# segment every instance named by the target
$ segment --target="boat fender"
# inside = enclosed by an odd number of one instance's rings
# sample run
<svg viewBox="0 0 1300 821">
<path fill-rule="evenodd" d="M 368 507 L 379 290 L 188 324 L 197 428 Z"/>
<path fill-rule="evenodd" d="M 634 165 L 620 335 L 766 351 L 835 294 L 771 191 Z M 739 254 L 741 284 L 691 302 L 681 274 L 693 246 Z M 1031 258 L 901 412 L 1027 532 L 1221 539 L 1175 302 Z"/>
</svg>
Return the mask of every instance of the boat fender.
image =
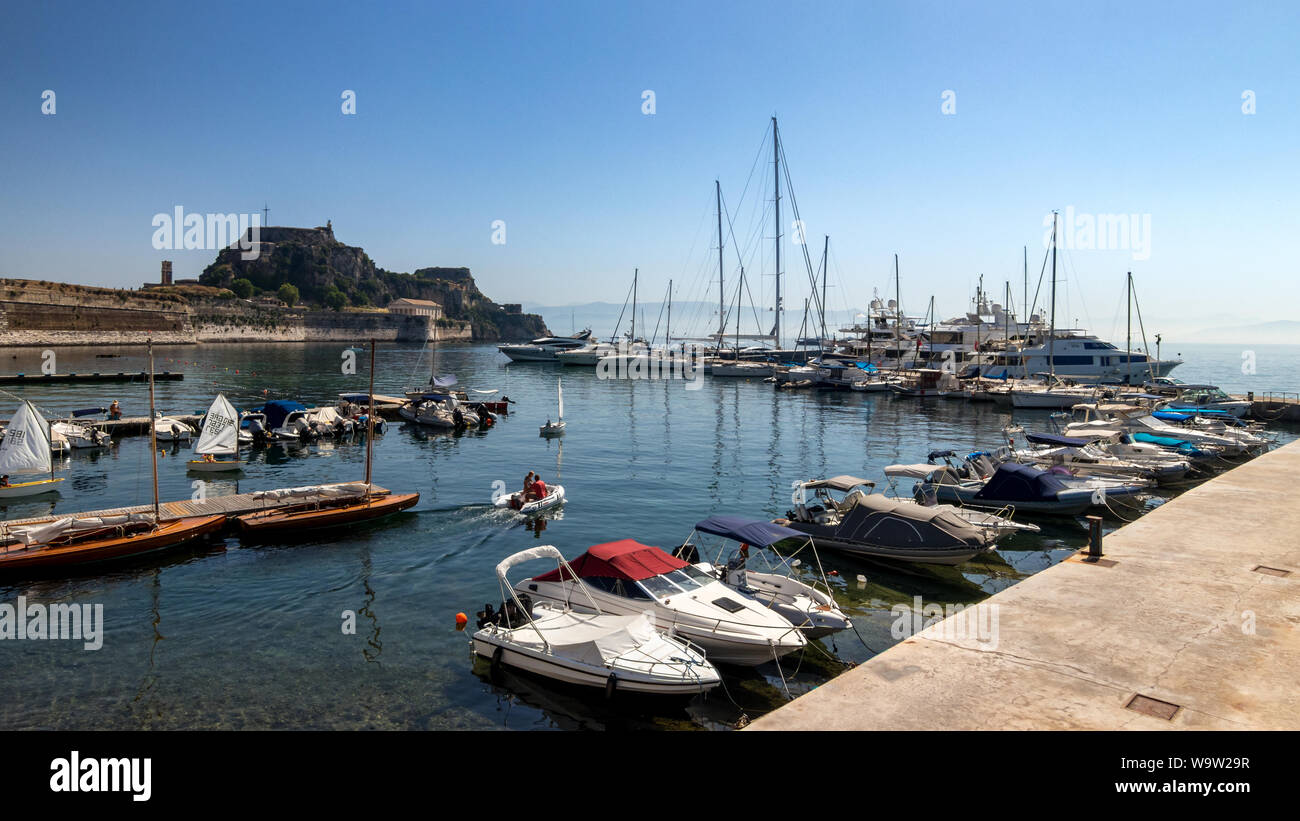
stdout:
<svg viewBox="0 0 1300 821">
<path fill-rule="evenodd" d="M 607 701 L 614 697 L 617 687 L 617 680 L 616 673 L 612 672 L 607 679 L 605 690 L 605 697 Z"/>
<path fill-rule="evenodd" d="M 497 645 L 490 660 L 490 672 L 493 677 L 499 676 L 501 668 L 502 658 L 505 648 L 501 645 Z"/>
</svg>

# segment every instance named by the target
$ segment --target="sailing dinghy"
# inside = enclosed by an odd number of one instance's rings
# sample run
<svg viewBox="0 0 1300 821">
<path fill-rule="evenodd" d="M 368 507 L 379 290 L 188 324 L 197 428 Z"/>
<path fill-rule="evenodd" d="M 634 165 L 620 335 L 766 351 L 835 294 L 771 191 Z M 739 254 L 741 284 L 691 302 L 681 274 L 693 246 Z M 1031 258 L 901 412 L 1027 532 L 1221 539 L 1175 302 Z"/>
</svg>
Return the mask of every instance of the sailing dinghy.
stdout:
<svg viewBox="0 0 1300 821">
<path fill-rule="evenodd" d="M 188 467 L 189 471 L 206 472 L 214 472 L 240 470 L 244 463 L 237 455 L 238 447 L 239 415 L 223 394 L 218 394 L 204 418 L 201 434 L 194 450 L 198 455 L 214 457 L 210 459 L 189 460 Z M 218 459 L 219 456 L 235 456 L 235 459 Z"/>
<path fill-rule="evenodd" d="M 618 691 L 660 695 L 694 695 L 718 686 L 721 678 L 702 650 L 679 636 L 667 636 L 656 630 L 651 618 L 644 611 L 621 616 L 605 612 L 586 586 L 554 546 L 544 545 L 518 552 L 497 564 L 496 573 L 505 599 L 499 612 L 488 605 L 478 615 L 478 629 L 472 640 L 475 655 L 492 660 L 493 665 L 505 665 L 570 684 L 604 688 L 609 696 Z M 561 600 L 532 602 L 530 597 L 512 589 L 506 573 L 515 565 L 538 558 L 556 559 L 556 572 L 566 574 L 587 597 L 576 605 L 595 612 L 580 612 Z"/>
<path fill-rule="evenodd" d="M 559 414 L 558 421 L 554 422 L 548 421 L 546 424 L 540 427 L 540 434 L 544 436 L 564 434 L 565 426 L 563 416 L 564 412 L 564 408 L 562 388 L 562 382 L 557 379 L 558 406 Z"/>
<path fill-rule="evenodd" d="M 0 500 L 56 492 L 63 479 L 53 477 L 50 426 L 29 401 L 24 401 L 10 421 L 0 442 L 0 475 L 7 476 L 20 473 L 39 472 L 49 474 L 49 477 L 26 482 L 0 484 Z"/>
</svg>

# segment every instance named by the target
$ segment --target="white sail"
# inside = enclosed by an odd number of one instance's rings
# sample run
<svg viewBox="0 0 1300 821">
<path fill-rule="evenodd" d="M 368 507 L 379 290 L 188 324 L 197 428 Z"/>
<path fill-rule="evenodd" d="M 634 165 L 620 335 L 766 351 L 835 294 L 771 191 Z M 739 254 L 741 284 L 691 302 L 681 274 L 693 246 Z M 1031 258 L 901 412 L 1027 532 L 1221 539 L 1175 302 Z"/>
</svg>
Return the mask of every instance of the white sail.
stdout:
<svg viewBox="0 0 1300 821">
<path fill-rule="evenodd" d="M 557 380 L 557 385 L 559 408 L 559 421 L 563 422 L 564 412 L 564 408 L 562 386 L 562 381 Z"/>
<path fill-rule="evenodd" d="M 207 412 L 199 439 L 194 449 L 197 454 L 230 455 L 237 453 L 238 421 L 238 414 L 223 394 L 219 394 Z"/>
<path fill-rule="evenodd" d="M 0 442 L 0 474 L 7 474 L 38 471 L 48 473 L 51 469 L 51 445 L 49 425 L 29 402 L 25 402 L 18 409 L 9 423 Z"/>
</svg>

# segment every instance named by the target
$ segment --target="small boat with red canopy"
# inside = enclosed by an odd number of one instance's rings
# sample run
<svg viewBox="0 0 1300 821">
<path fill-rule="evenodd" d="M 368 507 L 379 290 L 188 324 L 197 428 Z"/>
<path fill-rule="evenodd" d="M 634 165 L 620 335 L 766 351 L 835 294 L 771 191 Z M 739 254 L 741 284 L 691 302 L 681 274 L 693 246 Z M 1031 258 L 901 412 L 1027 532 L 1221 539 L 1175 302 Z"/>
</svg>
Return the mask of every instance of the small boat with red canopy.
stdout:
<svg viewBox="0 0 1300 821">
<path fill-rule="evenodd" d="M 652 613 L 657 629 L 682 637 L 705 649 L 711 662 L 753 667 L 804 647 L 807 639 L 788 619 L 753 598 L 728 587 L 710 575 L 658 548 L 627 539 L 594 546 L 563 568 L 516 583 L 514 589 L 533 598 L 581 606 L 580 593 L 584 586 L 603 612 L 619 614 Z"/>
</svg>

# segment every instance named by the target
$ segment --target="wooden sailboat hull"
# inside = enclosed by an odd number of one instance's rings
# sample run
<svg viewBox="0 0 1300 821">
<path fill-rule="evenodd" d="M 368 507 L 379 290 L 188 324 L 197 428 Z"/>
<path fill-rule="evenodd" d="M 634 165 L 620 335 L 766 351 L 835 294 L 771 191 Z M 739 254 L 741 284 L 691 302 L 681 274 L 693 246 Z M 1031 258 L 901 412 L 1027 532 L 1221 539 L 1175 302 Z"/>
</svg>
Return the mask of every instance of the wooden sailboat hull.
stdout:
<svg viewBox="0 0 1300 821">
<path fill-rule="evenodd" d="M 0 546 L 0 573 L 19 571 L 59 570 L 103 562 L 131 558 L 193 542 L 222 528 L 226 520 L 224 515 L 189 517 L 165 522 L 151 532 L 132 535 L 112 535 L 85 539 L 66 545 Z"/>
<path fill-rule="evenodd" d="M 281 534 L 301 530 L 352 524 L 380 518 L 414 506 L 419 500 L 419 493 L 405 494 L 389 494 L 331 507 L 290 510 L 279 509 L 247 514 L 235 517 L 243 532 Z"/>
<path fill-rule="evenodd" d="M 7 487 L 0 487 L 0 500 L 12 498 L 19 498 L 51 492 L 56 492 L 59 488 L 59 483 L 63 482 L 64 478 L 46 479 L 29 482 L 11 484 Z"/>
</svg>

